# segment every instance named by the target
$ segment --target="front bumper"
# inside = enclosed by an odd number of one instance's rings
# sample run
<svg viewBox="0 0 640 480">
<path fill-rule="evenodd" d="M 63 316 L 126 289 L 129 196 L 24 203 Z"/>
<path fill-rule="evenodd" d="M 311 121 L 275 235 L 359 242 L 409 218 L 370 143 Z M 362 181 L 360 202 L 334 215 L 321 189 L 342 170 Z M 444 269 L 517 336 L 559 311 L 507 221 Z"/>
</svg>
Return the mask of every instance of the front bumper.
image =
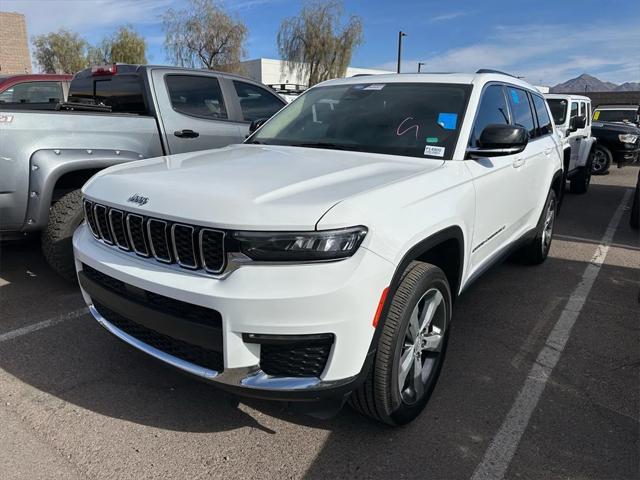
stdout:
<svg viewBox="0 0 640 480">
<path fill-rule="evenodd" d="M 613 152 L 613 161 L 621 165 L 625 165 L 632 164 L 637 162 L 640 156 L 640 146 L 636 144 L 623 144 L 625 148 L 617 150 Z"/>
<path fill-rule="evenodd" d="M 373 319 L 382 290 L 388 285 L 394 272 L 393 264 L 362 247 L 352 258 L 336 262 L 299 265 L 246 265 L 222 279 L 199 275 L 121 253 L 96 241 L 83 224 L 74 235 L 74 251 L 83 295 L 95 319 L 110 332 L 130 345 L 176 368 L 243 395 L 284 400 L 311 400 L 345 394 L 356 386 L 368 361 L 372 357 Z M 222 369 L 208 368 L 167 352 L 131 335 L 101 314 L 99 304 L 108 303 L 107 307 L 119 308 L 120 315 L 135 310 L 102 291 L 84 277 L 82 272 L 84 264 L 139 291 L 148 292 L 219 312 L 221 317 L 222 356 L 225 364 Z M 261 369 L 261 344 L 245 341 L 247 334 L 289 336 L 332 334 L 333 342 L 328 359 L 322 373 L 316 376 L 291 376 L 269 375 Z M 193 331 L 195 336 L 206 337 L 207 331 Z M 154 313 L 137 312 L 145 318 Z M 167 324 L 170 319 L 159 319 Z M 165 313 L 155 313 L 162 318 Z"/>
</svg>

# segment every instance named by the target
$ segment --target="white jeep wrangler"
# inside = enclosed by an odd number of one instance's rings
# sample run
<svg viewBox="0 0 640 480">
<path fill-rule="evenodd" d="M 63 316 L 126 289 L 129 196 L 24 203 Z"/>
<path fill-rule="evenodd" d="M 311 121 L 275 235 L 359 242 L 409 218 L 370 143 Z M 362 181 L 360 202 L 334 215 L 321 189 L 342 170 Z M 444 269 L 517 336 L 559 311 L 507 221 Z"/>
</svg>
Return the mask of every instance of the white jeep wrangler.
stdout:
<svg viewBox="0 0 640 480">
<path fill-rule="evenodd" d="M 563 182 L 561 144 L 554 132 L 550 111 L 542 95 L 526 82 L 505 74 L 485 70 L 476 74 L 403 74 L 333 80 L 313 87 L 255 131 L 242 145 L 144 160 L 103 170 L 83 187 L 86 221 L 74 235 L 76 266 L 84 298 L 96 320 L 116 337 L 168 364 L 243 395 L 284 400 L 311 400 L 341 405 L 347 398 L 358 411 L 392 425 L 408 423 L 422 411 L 437 381 L 446 350 L 455 299 L 492 264 L 517 249 L 527 262 L 538 265 L 548 257 Z"/>
<path fill-rule="evenodd" d="M 585 96 L 565 94 L 545 94 L 545 98 L 549 104 L 558 133 L 563 141 L 563 153 L 565 178 L 570 181 L 570 192 L 575 193 L 586 193 L 590 184 L 592 168 L 592 159 L 593 150 L 596 140 L 591 134 L 591 99 Z"/>
</svg>

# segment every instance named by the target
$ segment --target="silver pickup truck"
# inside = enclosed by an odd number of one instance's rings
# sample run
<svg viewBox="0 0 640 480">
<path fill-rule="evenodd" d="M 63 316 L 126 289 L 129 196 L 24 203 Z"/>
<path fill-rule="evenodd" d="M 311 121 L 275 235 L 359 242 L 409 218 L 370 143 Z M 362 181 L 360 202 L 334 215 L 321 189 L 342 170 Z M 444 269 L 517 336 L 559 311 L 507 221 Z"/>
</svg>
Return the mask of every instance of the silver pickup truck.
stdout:
<svg viewBox="0 0 640 480">
<path fill-rule="evenodd" d="M 139 159 L 221 147 L 243 141 L 252 122 L 267 119 L 287 103 L 267 87 L 249 79 L 225 73 L 155 66 L 119 65 L 87 69 L 76 74 L 70 85 L 68 102 L 59 105 L 56 111 L 31 111 L 3 109 L 0 105 L 0 239 L 14 238 L 42 230 L 42 248 L 47 261 L 61 275 L 71 281 L 75 280 L 71 243 L 71 235 L 83 217 L 79 188 L 98 171 L 109 166 Z"/>
</svg>

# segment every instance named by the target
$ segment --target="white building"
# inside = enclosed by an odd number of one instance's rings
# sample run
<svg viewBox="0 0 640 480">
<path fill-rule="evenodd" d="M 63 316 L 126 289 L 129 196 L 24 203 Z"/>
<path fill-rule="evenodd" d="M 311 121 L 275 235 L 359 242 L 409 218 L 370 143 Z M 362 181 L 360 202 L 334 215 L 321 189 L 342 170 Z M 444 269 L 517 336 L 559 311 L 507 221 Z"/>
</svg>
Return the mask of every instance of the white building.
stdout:
<svg viewBox="0 0 640 480">
<path fill-rule="evenodd" d="M 280 84 L 286 84 L 307 85 L 307 78 L 302 78 L 297 72 L 293 72 L 286 68 L 284 61 L 275 59 L 259 58 L 260 59 L 248 60 L 240 63 L 244 69 L 244 75 L 255 80 L 267 85 Z M 375 74 L 394 73 L 386 70 L 347 67 L 346 77 L 350 77 L 359 74 Z"/>
</svg>

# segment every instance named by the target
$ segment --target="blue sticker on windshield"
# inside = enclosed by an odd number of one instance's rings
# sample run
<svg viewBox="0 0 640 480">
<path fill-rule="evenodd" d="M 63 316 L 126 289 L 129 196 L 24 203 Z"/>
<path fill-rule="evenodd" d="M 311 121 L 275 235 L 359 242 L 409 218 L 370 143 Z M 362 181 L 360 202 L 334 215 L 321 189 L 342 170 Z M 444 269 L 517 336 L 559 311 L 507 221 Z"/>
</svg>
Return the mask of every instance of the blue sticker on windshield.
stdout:
<svg viewBox="0 0 640 480">
<path fill-rule="evenodd" d="M 518 92 L 514 89 L 510 89 L 510 92 L 512 100 L 514 104 L 519 104 L 520 102 L 520 98 Z"/>
<path fill-rule="evenodd" d="M 437 121 L 438 125 L 447 130 L 455 130 L 457 125 L 457 119 L 458 115 L 454 113 L 439 113 Z"/>
</svg>

